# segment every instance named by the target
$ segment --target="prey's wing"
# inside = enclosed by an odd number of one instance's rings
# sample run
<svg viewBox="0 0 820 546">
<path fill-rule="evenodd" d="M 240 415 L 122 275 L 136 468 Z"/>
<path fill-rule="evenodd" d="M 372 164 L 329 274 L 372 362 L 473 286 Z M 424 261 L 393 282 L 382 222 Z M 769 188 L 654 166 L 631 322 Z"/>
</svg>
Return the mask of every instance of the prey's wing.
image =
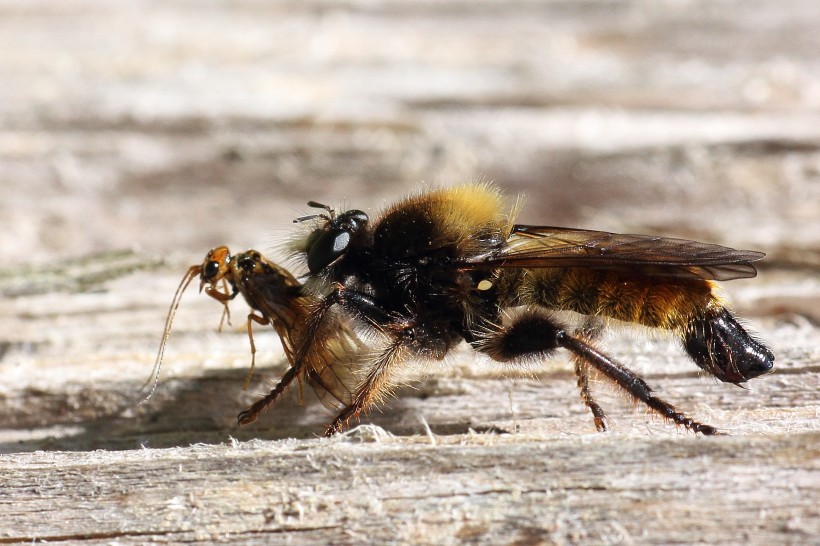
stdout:
<svg viewBox="0 0 820 546">
<path fill-rule="evenodd" d="M 352 404 L 354 395 L 361 383 L 363 370 L 360 360 L 367 347 L 346 322 L 342 321 L 335 325 L 335 335 L 327 339 L 315 341 L 306 358 L 307 369 L 305 379 L 325 407 L 337 411 Z"/>
<path fill-rule="evenodd" d="M 682 239 L 614 233 L 549 226 L 515 225 L 505 246 L 490 253 L 473 258 L 462 264 L 467 268 L 537 268 L 572 267 L 619 271 L 644 276 L 658 276 L 710 280 L 725 280 L 754 277 L 757 271 L 751 263 L 765 257 L 761 252 L 734 249 L 718 245 Z"/>
<path fill-rule="evenodd" d="M 339 322 L 333 326 L 334 335 L 306 341 L 312 344 L 308 350 L 303 363 L 304 381 L 310 385 L 322 403 L 331 410 L 351 405 L 358 381 L 355 356 L 362 350 L 363 344 L 342 317 L 333 317 Z M 300 284 L 294 278 L 282 276 L 278 270 L 270 273 L 259 273 L 245 278 L 237 286 L 250 305 L 264 314 L 277 332 L 290 362 L 293 366 L 293 355 L 304 340 L 306 317 L 310 313 L 315 302 L 312 297 L 304 295 L 300 290 Z"/>
</svg>

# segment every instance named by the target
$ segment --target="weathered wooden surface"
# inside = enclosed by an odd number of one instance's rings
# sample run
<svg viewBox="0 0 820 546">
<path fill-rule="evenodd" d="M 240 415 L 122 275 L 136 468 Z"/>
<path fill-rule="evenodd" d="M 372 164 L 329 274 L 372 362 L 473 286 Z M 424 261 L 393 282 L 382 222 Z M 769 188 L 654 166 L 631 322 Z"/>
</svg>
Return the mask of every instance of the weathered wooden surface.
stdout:
<svg viewBox="0 0 820 546">
<path fill-rule="evenodd" d="M 434 2 L 424 3 L 108 2 L 73 0 L 0 5 L 0 256 L 0 515 L 0 544 L 43 540 L 94 543 L 192 542 L 329 543 L 816 543 L 820 534 L 820 335 L 820 35 L 820 10 L 812 0 L 781 2 Z M 769 252 L 760 277 L 725 286 L 737 309 L 777 353 L 777 372 L 743 389 L 703 379 L 674 345 L 625 333 L 607 340 L 608 347 L 680 408 L 732 435 L 706 439 L 683 433 L 600 389 L 614 431 L 598 435 L 578 398 L 571 371 L 561 359 L 505 380 L 463 351 L 406 389 L 367 425 L 340 439 L 317 439 L 328 413 L 306 391 L 304 406 L 291 397 L 252 427 L 236 428 L 235 413 L 284 370 L 274 333 L 257 334 L 259 371 L 249 393 L 240 389 L 250 361 L 246 334 L 235 326 L 216 333 L 220 306 L 192 290 L 182 302 L 159 389 L 150 404 L 139 407 L 171 296 L 184 270 L 217 244 L 270 251 L 271 257 L 309 198 L 376 211 L 385 201 L 427 182 L 494 179 L 510 192 L 529 195 L 522 221 L 691 237 Z M 236 302 L 233 325 L 242 324 L 244 309 Z"/>
<path fill-rule="evenodd" d="M 8 454 L 0 464 L 14 503 L 4 509 L 7 543 L 35 538 L 103 543 L 127 541 L 250 543 L 471 543 L 504 544 L 575 543 L 738 543 L 775 544 L 816 542 L 818 509 L 801 499 L 816 497 L 817 464 L 806 465 L 807 455 L 816 457 L 817 433 L 717 438 L 652 438 L 645 435 L 513 436 L 478 434 L 437 438 L 435 445 L 424 438 L 381 438 L 370 429 L 359 429 L 347 437 L 324 441 L 246 442 L 236 446 L 209 446 L 118 452 Z M 806 442 L 814 442 L 815 452 L 806 453 Z"/>
</svg>

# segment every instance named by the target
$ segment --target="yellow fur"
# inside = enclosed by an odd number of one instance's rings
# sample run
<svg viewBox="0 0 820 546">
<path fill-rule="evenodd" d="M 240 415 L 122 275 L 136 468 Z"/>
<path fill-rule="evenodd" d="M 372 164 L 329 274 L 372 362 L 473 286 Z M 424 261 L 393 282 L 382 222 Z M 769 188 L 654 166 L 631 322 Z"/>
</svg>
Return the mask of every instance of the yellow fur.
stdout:
<svg viewBox="0 0 820 546">
<path fill-rule="evenodd" d="M 476 184 L 467 184 L 430 190 L 413 195 L 391 206 L 381 217 L 386 217 L 398 211 L 421 209 L 425 214 L 437 227 L 443 240 L 461 243 L 477 232 L 487 230 L 504 230 L 510 223 L 509 215 L 505 212 L 505 200 L 499 190 L 489 183 L 480 183 Z"/>
<path fill-rule="evenodd" d="M 672 280 L 662 277 L 635 276 L 617 272 L 574 268 L 548 268 L 528 270 L 520 289 L 522 303 L 538 305 L 553 309 L 572 311 L 587 315 L 600 316 L 666 330 L 682 330 L 695 317 L 703 314 L 706 309 L 722 305 L 722 300 L 713 293 L 714 282 L 702 280 Z"/>
</svg>

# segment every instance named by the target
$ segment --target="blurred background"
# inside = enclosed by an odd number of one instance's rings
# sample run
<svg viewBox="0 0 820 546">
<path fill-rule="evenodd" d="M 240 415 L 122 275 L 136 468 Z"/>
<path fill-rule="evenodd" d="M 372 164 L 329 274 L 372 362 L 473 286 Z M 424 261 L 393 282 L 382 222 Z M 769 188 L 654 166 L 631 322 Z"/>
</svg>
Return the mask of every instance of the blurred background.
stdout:
<svg viewBox="0 0 820 546">
<path fill-rule="evenodd" d="M 69 447 L 112 446 L 110 420 L 133 416 L 137 385 L 148 377 L 174 288 L 187 267 L 216 245 L 263 250 L 273 258 L 309 199 L 376 212 L 387 202 L 426 185 L 492 179 L 510 195 L 526 194 L 521 222 L 678 236 L 767 252 L 761 277 L 727 286 L 736 307 L 773 344 L 781 371 L 818 361 L 815 325 L 820 317 L 820 4 L 815 0 L 476 1 L 438 0 L 280 1 L 32 0 L 0 2 L 0 287 L 0 370 L 0 413 L 9 432 L 0 432 L 0 450 L 43 447 L 35 438 L 64 436 L 56 428 L 80 423 L 88 432 Z M 167 430 L 218 426 L 217 442 L 231 429 L 249 359 L 241 304 L 235 305 L 234 335 L 215 333 L 220 306 L 193 293 L 183 303 L 169 350 L 167 373 L 201 379 L 168 401 Z M 695 371 L 676 347 L 651 360 L 632 342 L 614 346 L 640 369 Z M 789 390 L 773 382 L 759 403 L 783 407 L 818 404 L 812 383 L 803 377 Z M 591 428 L 568 374 L 555 402 Z M 260 366 L 282 361 L 273 332 L 259 333 Z M 507 386 L 478 386 L 503 400 Z M 317 410 L 307 436 L 326 418 Z M 544 415 L 543 403 L 531 403 L 532 416 Z M 225 367 L 234 368 L 236 381 L 225 383 Z M 467 414 L 487 407 L 479 396 Z M 135 435 L 146 435 L 147 423 L 137 424 Z M 473 392 L 443 387 L 435 392 Z M 149 411 L 162 414 L 162 400 Z"/>
<path fill-rule="evenodd" d="M 620 2 L 509 1 L 211 1 L 43 0 L 0 4 L 0 249 L 7 267 L 65 259 L 89 253 L 133 248 L 154 257 L 178 253 L 197 259 L 214 244 L 273 248 L 309 199 L 376 211 L 387 201 L 423 185 L 492 179 L 510 193 L 529 196 L 522 221 L 677 235 L 769 251 L 810 249 L 816 256 L 820 234 L 820 7 L 814 0 L 778 2 L 656 0 Z"/>
</svg>

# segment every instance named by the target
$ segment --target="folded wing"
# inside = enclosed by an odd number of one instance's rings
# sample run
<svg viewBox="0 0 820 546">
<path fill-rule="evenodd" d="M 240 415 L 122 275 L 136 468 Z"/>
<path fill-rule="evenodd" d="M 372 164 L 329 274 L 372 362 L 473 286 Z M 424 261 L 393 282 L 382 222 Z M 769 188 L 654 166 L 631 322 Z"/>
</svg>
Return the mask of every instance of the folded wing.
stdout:
<svg viewBox="0 0 820 546">
<path fill-rule="evenodd" d="M 620 234 L 598 231 L 546 226 L 515 225 L 505 246 L 491 253 L 473 258 L 459 265 L 469 269 L 482 268 L 538 268 L 573 267 L 620 271 L 633 274 L 723 281 L 732 279 L 755 277 L 756 270 L 752 263 L 766 256 L 761 252 L 734 249 L 718 245 L 682 239 L 642 235 Z"/>
</svg>

